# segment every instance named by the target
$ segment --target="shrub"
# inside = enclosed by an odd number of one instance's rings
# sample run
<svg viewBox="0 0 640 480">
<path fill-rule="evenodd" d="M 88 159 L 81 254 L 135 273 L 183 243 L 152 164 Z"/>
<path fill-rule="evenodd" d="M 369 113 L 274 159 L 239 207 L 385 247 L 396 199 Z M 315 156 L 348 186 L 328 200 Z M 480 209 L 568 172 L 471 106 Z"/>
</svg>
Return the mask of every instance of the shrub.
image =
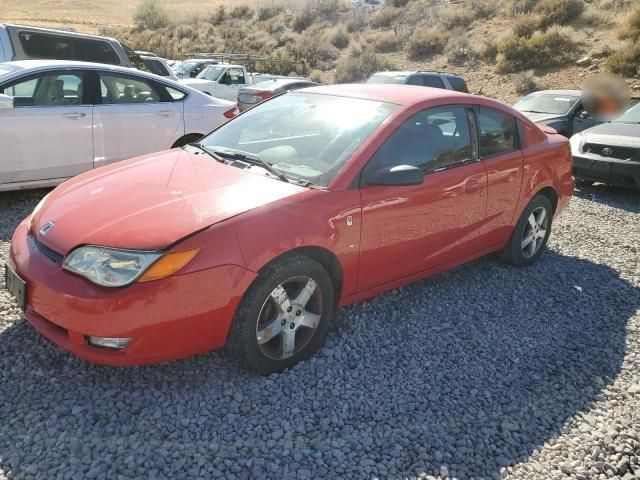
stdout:
<svg viewBox="0 0 640 480">
<path fill-rule="evenodd" d="M 395 33 L 391 32 L 379 32 L 379 33 L 370 37 L 370 41 L 373 45 L 376 51 L 382 53 L 386 53 L 393 52 L 397 50 L 399 46 L 399 41 Z"/>
<path fill-rule="evenodd" d="M 481 41 L 481 47 L 480 45 L 479 55 L 483 60 L 488 61 L 495 62 L 498 51 L 498 43 L 494 37 L 484 37 Z"/>
<path fill-rule="evenodd" d="M 533 70 L 527 70 L 529 71 L 522 72 L 516 75 L 514 79 L 515 89 L 516 87 L 516 93 L 523 95 L 536 91 L 542 89 L 536 80 L 535 75 Z"/>
<path fill-rule="evenodd" d="M 307 28 L 311 26 L 314 20 L 315 16 L 311 9 L 308 8 L 294 15 L 292 22 L 292 28 L 295 32 L 300 33 L 307 29 Z"/>
<path fill-rule="evenodd" d="M 467 7 L 470 12 L 472 19 L 476 20 L 479 19 L 488 19 L 495 16 L 498 10 L 498 3 L 494 0 L 469 0 L 465 3 Z"/>
<path fill-rule="evenodd" d="M 611 54 L 606 61 L 605 66 L 610 72 L 622 75 L 628 77 L 634 77 L 639 75 L 640 71 L 640 44 L 635 43 Z"/>
<path fill-rule="evenodd" d="M 463 31 L 458 34 L 454 34 L 449 40 L 444 48 L 444 54 L 449 62 L 456 65 L 461 65 L 466 61 L 473 57 L 474 53 L 468 40 L 463 34 Z"/>
<path fill-rule="evenodd" d="M 139 29 L 149 29 L 153 30 L 161 28 L 165 26 L 169 23 L 169 16 L 164 7 L 163 4 L 154 0 L 143 0 L 139 5 L 136 10 L 133 18 L 136 25 Z"/>
<path fill-rule="evenodd" d="M 461 28 L 466 27 L 472 23 L 473 19 L 470 11 L 463 7 L 444 7 L 438 13 L 438 19 L 444 28 L 448 30 L 455 28 Z"/>
<path fill-rule="evenodd" d="M 353 33 L 361 31 L 366 27 L 366 20 L 364 16 L 360 14 L 350 16 L 345 23 L 348 32 Z"/>
<path fill-rule="evenodd" d="M 512 29 L 515 36 L 524 37 L 531 37 L 533 33 L 543 28 L 543 23 L 541 17 L 535 14 L 523 14 L 516 17 L 514 21 Z"/>
<path fill-rule="evenodd" d="M 412 60 L 420 60 L 442 52 L 447 42 L 447 35 L 435 29 L 423 28 L 417 27 L 409 41 L 408 48 L 408 57 Z"/>
<path fill-rule="evenodd" d="M 346 48 L 349 44 L 350 39 L 347 30 L 342 26 L 338 26 L 330 35 L 329 41 L 332 45 L 337 48 L 342 49 Z"/>
<path fill-rule="evenodd" d="M 253 10 L 246 5 L 241 5 L 235 7 L 231 10 L 229 14 L 231 18 L 238 19 L 250 19 L 253 15 Z"/>
<path fill-rule="evenodd" d="M 297 40 L 287 46 L 287 50 L 294 60 L 303 62 L 311 68 L 324 70 L 328 70 L 334 67 L 336 58 L 338 57 L 339 52 L 336 48 L 326 41 L 320 41 L 317 34 L 310 32 L 299 36 Z"/>
<path fill-rule="evenodd" d="M 322 71 L 318 70 L 313 70 L 309 75 L 310 80 L 315 81 L 313 82 L 321 83 L 322 81 Z"/>
<path fill-rule="evenodd" d="M 515 16 L 528 13 L 536 6 L 537 0 L 508 0 L 504 2 L 504 13 L 508 16 Z"/>
<path fill-rule="evenodd" d="M 256 15 L 258 20 L 261 21 L 265 21 L 270 19 L 279 13 L 279 11 L 277 8 L 267 7 L 259 7 L 257 10 Z"/>
<path fill-rule="evenodd" d="M 398 20 L 400 13 L 398 9 L 388 8 L 381 8 L 375 13 L 371 16 L 369 22 L 371 26 L 379 28 L 390 28 L 396 20 Z"/>
<path fill-rule="evenodd" d="M 378 71 L 387 70 L 393 68 L 391 63 L 385 58 L 370 51 L 372 50 L 360 48 L 353 48 L 348 57 L 344 60 L 340 62 L 336 68 L 335 77 L 337 83 L 359 82 L 365 80 L 372 74 Z"/>
<path fill-rule="evenodd" d="M 640 5 L 631 11 L 618 31 L 618 37 L 622 39 L 627 39 L 633 42 L 637 42 L 640 37 Z"/>
<path fill-rule="evenodd" d="M 227 18 L 226 9 L 224 5 L 220 5 L 214 14 L 211 15 L 210 20 L 214 25 L 218 25 L 224 22 Z"/>
<path fill-rule="evenodd" d="M 496 67 L 497 73 L 506 73 L 538 68 L 546 68 L 564 65 L 571 60 L 577 49 L 577 45 L 566 31 L 554 27 L 545 32 L 536 32 L 529 38 L 517 36 L 512 36 L 498 45 L 498 57 Z"/>
<path fill-rule="evenodd" d="M 564 25 L 578 18 L 584 10 L 584 0 L 540 0 L 533 10 L 533 12 L 539 14 L 543 26 L 547 27 L 555 24 Z"/>
</svg>

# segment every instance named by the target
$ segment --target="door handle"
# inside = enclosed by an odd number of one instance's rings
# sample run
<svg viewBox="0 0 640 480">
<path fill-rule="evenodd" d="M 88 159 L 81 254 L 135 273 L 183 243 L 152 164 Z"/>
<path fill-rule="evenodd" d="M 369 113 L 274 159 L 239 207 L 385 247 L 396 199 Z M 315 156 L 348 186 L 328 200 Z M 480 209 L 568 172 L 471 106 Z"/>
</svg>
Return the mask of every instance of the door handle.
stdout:
<svg viewBox="0 0 640 480">
<path fill-rule="evenodd" d="M 156 113 L 158 114 L 156 115 L 160 116 L 167 117 L 171 116 L 174 112 L 170 111 L 161 111 Z"/>
<path fill-rule="evenodd" d="M 479 181 L 472 179 L 467 181 L 465 185 L 465 189 L 466 193 L 472 194 L 478 192 L 482 193 L 481 189 L 481 185 Z"/>
<path fill-rule="evenodd" d="M 76 119 L 84 118 L 86 115 L 86 113 L 80 112 L 72 112 L 63 114 L 62 115 L 63 118 L 74 119 L 78 120 Z"/>
</svg>

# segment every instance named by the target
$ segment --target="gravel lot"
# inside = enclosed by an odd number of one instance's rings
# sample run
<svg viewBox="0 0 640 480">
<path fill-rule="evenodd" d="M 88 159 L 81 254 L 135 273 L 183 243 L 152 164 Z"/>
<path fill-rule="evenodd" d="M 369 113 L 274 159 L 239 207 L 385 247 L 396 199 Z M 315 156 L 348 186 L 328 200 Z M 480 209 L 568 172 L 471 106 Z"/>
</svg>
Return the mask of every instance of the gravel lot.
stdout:
<svg viewBox="0 0 640 480">
<path fill-rule="evenodd" d="M 640 478 L 640 194 L 598 186 L 580 191 L 554 227 L 549 251 L 530 269 L 509 268 L 491 257 L 343 310 L 321 354 L 281 375 L 260 378 L 240 371 L 218 352 L 159 366 L 132 368 L 111 368 L 90 365 L 56 349 L 26 325 L 4 291 L 0 292 L 0 478 L 252 478 L 350 478 L 476 478 L 559 479 Z M 0 194 L 0 262 L 4 263 L 12 230 L 45 192 Z"/>
</svg>

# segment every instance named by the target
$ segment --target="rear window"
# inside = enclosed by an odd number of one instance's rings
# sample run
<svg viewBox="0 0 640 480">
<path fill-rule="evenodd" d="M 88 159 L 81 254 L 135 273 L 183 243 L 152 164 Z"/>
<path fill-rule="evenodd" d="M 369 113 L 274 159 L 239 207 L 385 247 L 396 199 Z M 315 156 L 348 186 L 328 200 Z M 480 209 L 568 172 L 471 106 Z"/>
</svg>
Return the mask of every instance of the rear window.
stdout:
<svg viewBox="0 0 640 480">
<path fill-rule="evenodd" d="M 116 65 L 120 63 L 119 59 L 115 52 L 109 43 L 104 41 L 93 39 L 68 37 L 60 35 L 24 31 L 19 33 L 19 39 L 23 50 L 28 57 L 40 59 L 48 59 L 71 60 L 88 61 Z"/>
<path fill-rule="evenodd" d="M 445 88 L 442 80 L 439 76 L 431 75 L 421 75 L 420 78 L 421 76 L 422 85 L 427 87 L 440 88 L 442 89 Z"/>
<path fill-rule="evenodd" d="M 170 76 L 170 72 L 168 70 L 161 61 L 155 59 L 147 58 L 143 58 L 144 63 L 150 72 L 160 76 Z"/>
<path fill-rule="evenodd" d="M 455 91 L 466 93 L 468 93 L 468 88 L 464 79 L 460 77 L 448 77 L 449 82 Z"/>
</svg>

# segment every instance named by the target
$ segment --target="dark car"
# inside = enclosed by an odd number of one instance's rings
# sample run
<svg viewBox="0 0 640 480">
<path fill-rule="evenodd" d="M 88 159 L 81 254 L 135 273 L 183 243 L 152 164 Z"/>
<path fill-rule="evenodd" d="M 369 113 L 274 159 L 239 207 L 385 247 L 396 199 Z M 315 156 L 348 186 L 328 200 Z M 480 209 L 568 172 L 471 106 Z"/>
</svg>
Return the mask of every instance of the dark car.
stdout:
<svg viewBox="0 0 640 480">
<path fill-rule="evenodd" d="M 513 107 L 521 112 L 536 123 L 549 126 L 562 135 L 568 138 L 581 131 L 596 125 L 602 122 L 591 115 L 584 107 L 581 100 L 581 92 L 577 90 L 545 90 L 532 93 L 519 100 Z"/>
<path fill-rule="evenodd" d="M 640 104 L 635 104 L 614 121 L 599 125 L 575 135 L 571 138 L 571 143 L 574 166 L 573 172 L 579 184 L 589 185 L 595 182 L 600 182 L 615 185 L 634 187 L 640 190 Z"/>
<path fill-rule="evenodd" d="M 263 81 L 253 85 L 239 89 L 237 101 L 238 107 L 240 111 L 244 111 L 268 99 L 285 92 L 319 85 L 317 83 L 306 79 L 298 78 L 281 78 L 277 79 Z"/>
</svg>

